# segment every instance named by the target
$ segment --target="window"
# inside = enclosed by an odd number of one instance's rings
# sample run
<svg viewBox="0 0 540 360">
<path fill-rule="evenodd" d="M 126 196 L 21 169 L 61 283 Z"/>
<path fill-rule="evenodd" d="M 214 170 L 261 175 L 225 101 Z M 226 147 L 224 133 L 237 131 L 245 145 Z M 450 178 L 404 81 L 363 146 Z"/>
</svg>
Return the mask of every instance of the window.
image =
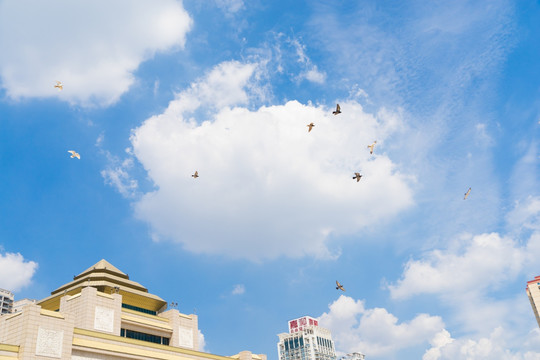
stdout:
<svg viewBox="0 0 540 360">
<path fill-rule="evenodd" d="M 169 338 L 150 334 L 148 334 L 122 328 L 120 336 L 123 337 L 139 340 L 165 345 L 169 345 Z"/>
<path fill-rule="evenodd" d="M 123 303 L 122 302 L 122 307 L 124 308 L 133 310 L 153 315 L 157 315 L 157 312 L 155 311 L 150 310 L 127 304 Z"/>
</svg>

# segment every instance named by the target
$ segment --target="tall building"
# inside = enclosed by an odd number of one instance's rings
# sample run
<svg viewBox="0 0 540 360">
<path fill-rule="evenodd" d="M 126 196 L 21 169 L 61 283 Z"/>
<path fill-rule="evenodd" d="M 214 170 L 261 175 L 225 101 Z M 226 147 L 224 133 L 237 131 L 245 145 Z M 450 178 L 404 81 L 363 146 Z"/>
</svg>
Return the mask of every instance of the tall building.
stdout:
<svg viewBox="0 0 540 360">
<path fill-rule="evenodd" d="M 284 333 L 278 334 L 279 340 L 277 346 L 278 350 L 279 360 L 336 360 L 336 356 L 334 344 L 330 331 L 319 326 L 318 320 L 308 316 L 306 316 L 289 321 L 289 333 Z"/>
<path fill-rule="evenodd" d="M 13 304 L 14 298 L 14 294 L 8 290 L 0 289 L 0 315 L 3 314 L 11 313 L 12 311 Z"/>
<path fill-rule="evenodd" d="M 167 302 L 158 296 L 150 293 L 146 288 L 106 261 L 101 261 L 74 277 L 72 281 L 51 292 L 50 296 L 35 303 L 30 301 L 17 312 L 0 316 L 0 359 L 28 359 L 115 360 L 140 359 L 186 360 L 266 360 L 266 355 L 257 355 L 247 351 L 231 356 L 220 356 L 199 351 L 197 315 L 180 313 L 177 309 L 167 309 Z"/>
<path fill-rule="evenodd" d="M 540 276 L 536 276 L 534 280 L 528 281 L 527 284 L 526 291 L 528 296 L 534 313 L 538 324 L 540 327 L 540 318 L 539 314 L 540 306 Z"/>
</svg>

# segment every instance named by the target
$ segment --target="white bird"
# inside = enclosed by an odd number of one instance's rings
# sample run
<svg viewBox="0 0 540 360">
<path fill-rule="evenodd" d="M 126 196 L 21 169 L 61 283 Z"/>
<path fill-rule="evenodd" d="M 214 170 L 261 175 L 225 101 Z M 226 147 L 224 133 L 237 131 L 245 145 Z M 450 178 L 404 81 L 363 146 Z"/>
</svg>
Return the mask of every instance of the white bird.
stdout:
<svg viewBox="0 0 540 360">
<path fill-rule="evenodd" d="M 63 85 L 60 81 L 56 81 L 56 85 L 53 86 L 56 88 L 58 88 L 59 92 L 61 90 L 63 90 Z"/>
<path fill-rule="evenodd" d="M 80 161 L 80 154 L 75 151 L 71 150 L 69 150 L 68 153 L 71 153 L 71 158 L 75 158 L 75 157 L 79 159 Z"/>
<path fill-rule="evenodd" d="M 464 196 L 464 200 L 467 199 L 467 198 L 469 195 L 471 191 L 471 188 L 469 188 L 465 194 Z"/>
<path fill-rule="evenodd" d="M 344 285 L 341 285 L 336 279 L 336 283 L 337 287 L 336 285 L 336 290 L 341 290 L 345 292 L 345 290 L 343 286 Z"/>
<path fill-rule="evenodd" d="M 370 150 L 370 154 L 373 154 L 374 149 L 375 145 L 377 142 L 378 141 L 374 141 L 373 144 L 367 146 Z"/>
</svg>

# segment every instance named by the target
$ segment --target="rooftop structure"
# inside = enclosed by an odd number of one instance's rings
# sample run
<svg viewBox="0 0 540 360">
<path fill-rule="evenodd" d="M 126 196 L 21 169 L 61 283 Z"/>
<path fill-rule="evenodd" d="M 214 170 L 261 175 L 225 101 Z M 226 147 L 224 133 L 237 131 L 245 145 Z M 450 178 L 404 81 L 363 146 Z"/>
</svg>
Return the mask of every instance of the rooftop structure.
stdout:
<svg viewBox="0 0 540 360">
<path fill-rule="evenodd" d="M 17 313 L 0 315 L 0 359 L 52 359 L 96 360 L 152 359 L 175 360 L 266 360 L 266 355 L 256 355 L 246 350 L 234 356 L 223 356 L 206 353 L 199 350 L 198 333 L 198 316 L 193 314 L 182 314 L 176 309 L 168 309 L 166 301 L 148 292 L 146 288 L 112 265 L 105 260 L 101 261 L 74 277 L 72 281 L 51 292 L 50 296 L 35 303 L 28 301 Z"/>
</svg>

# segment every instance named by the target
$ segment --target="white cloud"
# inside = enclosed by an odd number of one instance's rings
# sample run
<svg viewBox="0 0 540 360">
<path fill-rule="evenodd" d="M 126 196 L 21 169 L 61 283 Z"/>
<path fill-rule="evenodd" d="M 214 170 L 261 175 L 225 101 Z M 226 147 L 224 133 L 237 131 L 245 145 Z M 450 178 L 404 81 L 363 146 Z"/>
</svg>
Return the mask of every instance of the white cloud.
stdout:
<svg viewBox="0 0 540 360">
<path fill-rule="evenodd" d="M 453 342 L 455 340 L 451 338 L 450 334 L 447 330 L 443 329 L 442 331 L 436 334 L 430 342 L 432 346 L 431 348 L 427 350 L 422 359 L 425 360 L 436 360 L 440 358 L 441 354 L 441 348 Z"/>
<path fill-rule="evenodd" d="M 459 358 L 482 359 L 492 356 L 497 359 L 529 359 L 540 355 L 540 346 L 524 348 L 524 339 L 528 330 L 536 326 L 531 308 L 524 290 L 525 279 L 529 279 L 538 274 L 537 260 L 540 255 L 540 232 L 532 230 L 525 241 L 496 233 L 484 234 L 475 236 L 465 235 L 448 243 L 447 248 L 428 251 L 419 260 L 410 260 L 406 265 L 401 278 L 396 283 L 389 286 L 392 297 L 396 299 L 404 299 L 420 295 L 434 295 L 451 309 L 452 324 L 459 326 L 459 331 L 471 334 L 451 341 L 446 333 L 439 334 L 439 338 L 433 340 L 432 347 L 425 355 L 425 359 L 436 359 Z M 528 204 L 521 211 L 513 210 L 514 221 L 535 230 L 538 225 L 538 215 L 540 211 L 534 198 L 530 198 Z"/>
<path fill-rule="evenodd" d="M 316 68 L 318 67 L 314 65 L 311 69 L 307 71 L 303 74 L 300 76 L 304 76 L 309 81 L 317 83 L 322 84 L 325 82 L 326 78 L 326 74 L 322 72 L 321 72 Z"/>
<path fill-rule="evenodd" d="M 432 348 L 427 350 L 422 359 L 425 360 L 445 360 L 462 359 L 479 360 L 483 359 L 488 360 L 536 360 L 540 358 L 540 352 L 528 349 L 521 349 L 518 351 L 512 351 L 506 348 L 505 329 L 501 327 L 497 327 L 492 331 L 488 337 L 482 337 L 475 339 L 467 338 L 453 339 L 447 331 L 445 330 L 437 334 L 431 342 Z M 539 341 L 540 337 L 537 332 L 534 340 Z"/>
<path fill-rule="evenodd" d="M 206 346 L 204 334 L 202 333 L 200 329 L 198 331 L 198 350 L 202 352 L 206 352 L 205 346 L 206 348 Z"/>
<path fill-rule="evenodd" d="M 401 299 L 421 294 L 439 294 L 451 297 L 458 293 L 474 293 L 500 287 L 504 282 L 515 277 L 522 269 L 526 256 L 525 250 L 510 238 L 502 237 L 496 233 L 490 233 L 472 237 L 467 235 L 455 240 L 446 251 L 434 250 L 426 254 L 422 260 L 411 260 L 406 264 L 402 278 L 394 285 L 389 286 L 393 298 Z"/>
<path fill-rule="evenodd" d="M 238 284 L 236 285 L 235 285 L 231 293 L 233 294 L 231 295 L 240 295 L 245 293 L 245 286 L 242 284 Z"/>
<path fill-rule="evenodd" d="M 30 284 L 33 276 L 38 267 L 37 263 L 33 261 L 26 261 L 20 253 L 5 253 L 0 255 L 0 275 L 0 288 L 15 292 Z"/>
<path fill-rule="evenodd" d="M 215 0 L 216 5 L 221 9 L 227 14 L 232 14 L 236 13 L 244 8 L 244 4 L 243 0 Z"/>
<path fill-rule="evenodd" d="M 521 201 L 516 201 L 514 210 L 511 211 L 507 216 L 507 221 L 509 222 L 510 226 L 514 228 L 519 227 L 523 229 L 530 229 L 540 231 L 540 196 L 529 196 Z"/>
<path fill-rule="evenodd" d="M 123 0 L 111 2 L 103 0 L 84 2 L 75 2 L 67 0 L 52 0 L 45 3 L 38 0 L 0 1 L 0 46 L 2 53 L 0 60 L 0 70 L 1 82 L 9 97 L 16 99 L 28 97 L 55 97 L 74 103 L 86 105 L 107 105 L 115 102 L 134 82 L 133 72 L 137 69 L 140 63 L 152 57 L 155 53 L 184 47 L 186 33 L 191 29 L 192 21 L 180 2 L 172 0 Z M 57 79 L 64 83 L 64 90 L 59 92 L 52 87 Z"/>
<path fill-rule="evenodd" d="M 333 256 L 326 243 L 329 234 L 357 233 L 364 227 L 392 217 L 412 204 L 412 194 L 407 179 L 384 153 L 384 139 L 397 129 L 398 115 L 383 111 L 376 115 L 365 113 L 361 105 L 354 101 L 340 102 L 343 113 L 337 117 L 330 114 L 334 107 L 304 105 L 292 100 L 285 104 L 248 110 L 249 100 L 258 90 L 253 78 L 257 72 L 258 65 L 227 62 L 217 66 L 205 77 L 177 96 L 164 113 L 146 120 L 132 135 L 133 153 L 146 170 L 156 187 L 155 191 L 147 193 L 135 204 L 136 215 L 151 224 L 154 233 L 182 244 L 187 250 L 198 253 L 212 253 L 258 260 L 280 256 L 297 257 L 307 255 L 324 257 Z M 370 156 L 367 147 L 376 138 L 380 146 L 374 156 Z M 353 182 L 352 177 L 357 170 L 364 174 L 360 183 Z M 315 129 L 308 134 L 306 125 L 315 122 Z M 196 169 L 200 173 L 198 180 L 190 177 Z"/>
<path fill-rule="evenodd" d="M 316 65 L 313 64 L 310 58 L 306 55 L 305 50 L 305 45 L 301 44 L 298 39 L 289 39 L 288 42 L 295 48 L 298 61 L 305 68 L 299 75 L 299 79 L 305 79 L 309 81 L 321 84 L 325 83 L 326 77 L 326 73 L 319 71 Z"/>
<path fill-rule="evenodd" d="M 362 301 L 342 295 L 329 306 L 330 311 L 319 316 L 320 326 L 327 328 L 332 332 L 332 336 L 340 353 L 359 352 L 364 353 L 368 358 L 377 357 L 386 358 L 402 349 L 409 348 L 426 343 L 445 327 L 441 317 L 424 314 L 418 314 L 411 321 L 399 323 L 396 317 L 383 308 L 365 309 Z"/>
<path fill-rule="evenodd" d="M 120 165 L 115 166 L 111 164 L 105 169 L 100 172 L 105 181 L 105 183 L 114 187 L 119 191 L 121 195 L 127 198 L 133 197 L 137 194 L 138 186 L 138 182 L 130 176 L 128 171 L 133 165 L 133 158 L 128 158 L 123 161 Z"/>
<path fill-rule="evenodd" d="M 113 155 L 108 151 L 103 149 L 103 145 L 105 136 L 102 132 L 98 137 L 95 144 L 99 150 L 106 158 L 108 163 L 105 169 L 100 172 L 101 175 L 104 179 L 105 184 L 107 184 L 117 189 L 120 194 L 126 198 L 133 198 L 138 195 L 138 181 L 131 176 L 130 177 L 129 171 L 134 167 L 134 161 L 129 149 L 126 150 L 129 156 L 123 160 L 118 157 Z"/>
</svg>

